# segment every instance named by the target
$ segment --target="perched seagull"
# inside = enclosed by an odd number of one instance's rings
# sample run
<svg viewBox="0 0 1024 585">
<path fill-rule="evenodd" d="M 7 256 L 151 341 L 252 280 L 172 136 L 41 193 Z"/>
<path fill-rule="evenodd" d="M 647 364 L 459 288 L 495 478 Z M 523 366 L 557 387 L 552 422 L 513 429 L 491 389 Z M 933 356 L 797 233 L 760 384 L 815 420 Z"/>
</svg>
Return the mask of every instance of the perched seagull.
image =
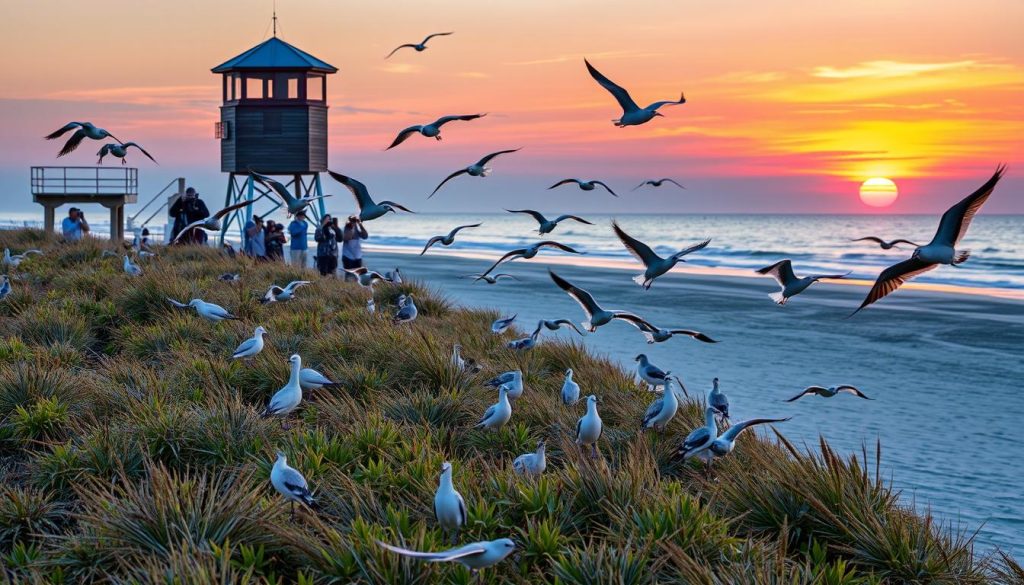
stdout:
<svg viewBox="0 0 1024 585">
<path fill-rule="evenodd" d="M 289 359 L 291 366 L 290 376 L 288 383 L 273 395 L 266 408 L 261 415 L 264 418 L 275 416 L 287 417 L 301 402 L 302 390 L 300 383 L 301 357 L 297 354 L 293 354 Z"/>
<path fill-rule="evenodd" d="M 614 196 L 618 197 L 618 195 L 608 186 L 603 182 L 598 180 L 583 180 L 575 178 L 567 178 L 558 182 L 547 188 L 550 190 L 566 184 L 575 183 L 582 191 L 593 191 L 598 184 Z"/>
<path fill-rule="evenodd" d="M 863 399 L 874 400 L 863 394 L 857 387 L 849 385 L 840 385 L 826 388 L 819 386 L 809 386 L 800 393 L 793 397 L 785 401 L 788 402 L 793 402 L 807 395 L 817 395 L 826 398 L 830 398 L 842 393 L 848 393 Z"/>
<path fill-rule="evenodd" d="M 941 218 L 936 234 L 928 244 L 916 248 L 911 257 L 882 271 L 860 307 L 851 314 L 855 314 L 865 307 L 883 298 L 894 291 L 911 278 L 933 269 L 942 264 L 957 266 L 966 261 L 970 255 L 970 250 L 958 250 L 957 247 L 966 233 L 975 214 L 987 200 L 1005 171 L 1005 166 L 999 166 L 991 178 L 977 190 L 947 210 Z"/>
<path fill-rule="evenodd" d="M 708 448 L 712 457 L 717 458 L 724 457 L 733 451 L 735 447 L 735 442 L 739 435 L 746 429 L 756 425 L 776 423 L 788 421 L 791 417 L 779 419 L 769 419 L 765 418 L 753 419 L 740 422 L 732 426 L 721 435 L 714 439 Z"/>
<path fill-rule="evenodd" d="M 826 279 L 841 279 L 850 274 L 812 275 L 804 277 L 797 277 L 794 272 L 790 260 L 786 259 L 756 271 L 759 274 L 772 276 L 782 287 L 780 291 L 770 293 L 770 297 L 777 305 L 785 305 L 790 298 L 800 293 L 819 280 Z"/>
<path fill-rule="evenodd" d="M 384 280 L 392 284 L 403 284 L 403 278 L 399 267 L 397 267 L 392 271 L 387 271 L 383 274 Z"/>
<path fill-rule="evenodd" d="M 680 446 L 679 453 L 683 458 L 684 462 L 693 457 L 698 457 L 704 461 L 706 471 L 710 474 L 710 467 L 713 456 L 708 449 L 717 437 L 718 431 L 716 420 L 717 411 L 709 405 L 705 410 L 705 426 L 697 428 L 686 437 Z"/>
<path fill-rule="evenodd" d="M 471 274 L 462 276 L 459 278 L 472 278 L 476 281 L 482 280 L 489 284 L 495 284 L 503 278 L 514 280 L 519 280 L 518 278 L 510 274 L 502 273 L 492 275 L 482 274 Z"/>
<path fill-rule="evenodd" d="M 359 208 L 359 221 L 370 221 L 381 217 L 390 212 L 397 213 L 396 209 L 407 212 L 413 213 L 410 209 L 391 201 L 383 200 L 379 203 L 375 203 L 369 194 L 365 185 L 358 180 L 332 171 L 327 171 L 331 177 L 345 186 L 351 191 Z"/>
<path fill-rule="evenodd" d="M 414 134 L 418 133 L 425 137 L 432 138 L 439 141 L 443 138 L 440 135 L 441 127 L 445 124 L 454 121 L 471 121 L 487 115 L 485 114 L 474 114 L 470 115 L 460 115 L 444 116 L 431 123 L 423 125 L 416 125 L 405 128 L 399 133 L 390 146 L 384 150 L 389 150 L 397 146 L 402 143 Z"/>
<path fill-rule="evenodd" d="M 255 328 L 253 337 L 245 340 L 238 346 L 232 355 L 232 359 L 250 359 L 254 357 L 262 351 L 264 347 L 264 336 L 267 332 L 263 326 L 259 326 Z"/>
<path fill-rule="evenodd" d="M 496 320 L 492 323 L 491 328 L 492 333 L 496 334 L 500 334 L 507 330 L 512 324 L 515 320 L 518 314 L 514 314 L 513 316 L 506 318 L 500 318 Z"/>
<path fill-rule="evenodd" d="M 505 209 L 510 213 L 521 213 L 531 215 L 539 224 L 538 234 L 542 235 L 552 232 L 560 222 L 570 219 L 588 225 L 594 224 L 575 215 L 565 214 L 559 216 L 553 220 L 548 220 L 545 216 L 538 212 L 530 209 L 517 210 Z"/>
<path fill-rule="evenodd" d="M 396 299 L 395 303 L 395 307 L 400 308 L 404 307 L 408 298 L 405 293 L 399 295 Z"/>
<path fill-rule="evenodd" d="M 485 156 L 476 162 L 447 176 L 434 190 L 428 197 L 429 200 L 442 186 L 450 180 L 463 174 L 466 174 L 472 177 L 485 177 L 489 175 L 492 169 L 486 166 L 489 162 L 498 156 L 505 154 L 516 152 L 521 149 L 512 149 L 508 150 L 503 150 L 491 153 Z"/>
<path fill-rule="evenodd" d="M 376 307 L 374 299 L 371 298 L 367 300 L 367 311 L 371 314 L 375 314 L 376 312 Z"/>
<path fill-rule="evenodd" d="M 574 373 L 572 368 L 566 369 L 563 385 L 561 391 L 561 397 L 564 404 L 569 405 L 575 404 L 579 400 L 580 394 L 580 387 L 578 383 L 574 381 L 573 377 Z"/>
<path fill-rule="evenodd" d="M 365 267 L 360 267 L 355 269 L 345 269 L 346 272 L 356 277 L 359 285 L 368 288 L 372 288 L 377 282 L 386 281 L 386 277 L 378 272 L 369 270 Z"/>
<path fill-rule="evenodd" d="M 520 370 L 515 370 L 502 373 L 484 383 L 485 386 L 495 388 L 502 386 L 511 382 L 518 376 L 521 378 L 522 374 Z"/>
<path fill-rule="evenodd" d="M 478 571 L 492 566 L 502 561 L 516 550 L 516 545 L 511 539 L 504 538 L 496 540 L 476 542 L 436 553 L 414 551 L 391 545 L 378 540 L 377 545 L 397 554 L 430 562 L 457 562 L 468 568 L 474 574 Z"/>
<path fill-rule="evenodd" d="M 903 243 L 916 247 L 920 247 L 920 245 L 905 239 L 895 239 L 890 241 L 886 241 L 876 236 L 869 236 L 850 240 L 853 242 L 864 241 L 869 241 L 877 243 L 883 250 L 889 250 L 897 246 L 898 244 Z"/>
<path fill-rule="evenodd" d="M 613 123 L 618 127 L 643 124 L 658 116 L 663 116 L 657 110 L 663 106 L 685 104 L 686 100 L 682 92 L 678 101 L 657 101 L 644 108 L 640 108 L 625 89 L 610 80 L 602 74 L 585 59 L 585 63 L 590 74 L 602 87 L 612 94 L 624 112 L 619 119 L 612 119 Z"/>
<path fill-rule="evenodd" d="M 452 464 L 446 461 L 442 464 L 438 488 L 435 493 L 434 502 L 434 511 L 436 520 L 443 530 L 450 535 L 451 544 L 455 545 L 459 530 L 467 524 L 467 512 L 463 497 L 453 486 L 452 477 Z"/>
<path fill-rule="evenodd" d="M 542 328 L 549 329 L 547 330 L 555 331 L 564 326 L 571 328 L 581 336 L 586 335 L 573 322 L 567 319 L 545 320 L 538 320 L 538 324 L 534 333 L 539 334 Z"/>
<path fill-rule="evenodd" d="M 318 390 L 327 387 L 333 387 L 341 385 L 331 380 L 315 369 L 309 368 L 301 368 L 299 375 L 299 385 L 304 390 Z"/>
<path fill-rule="evenodd" d="M 188 234 L 194 229 L 201 229 L 214 232 L 222 230 L 222 219 L 229 214 L 235 211 L 253 204 L 256 200 L 248 200 L 243 202 L 234 204 L 226 207 L 218 211 L 211 216 L 191 223 L 186 226 L 170 241 L 172 245 Z"/>
<path fill-rule="evenodd" d="M 517 457 L 513 462 L 513 469 L 518 475 L 537 476 L 542 474 L 546 468 L 546 445 L 544 439 L 537 442 L 537 448 L 536 452 L 523 454 Z"/>
<path fill-rule="evenodd" d="M 89 122 L 69 122 L 68 124 L 46 136 L 46 140 L 52 140 L 57 138 L 72 130 L 77 129 L 67 141 L 59 153 L 58 157 L 64 156 L 74 151 L 86 137 L 93 140 L 102 140 L 108 138 L 112 138 L 119 143 L 123 142 L 111 134 L 106 130 L 95 126 Z"/>
<path fill-rule="evenodd" d="M 504 389 L 507 391 L 509 400 L 515 400 L 521 397 L 524 391 L 524 387 L 523 378 L 521 370 L 515 370 L 507 373 L 512 377 L 498 386 L 499 390 Z"/>
<path fill-rule="evenodd" d="M 472 358 L 464 358 L 461 353 L 463 347 L 459 344 L 454 344 L 451 359 L 452 366 L 459 370 L 470 372 L 475 372 L 479 371 L 480 367 Z"/>
<path fill-rule="evenodd" d="M 663 432 L 668 424 L 675 415 L 678 410 L 680 399 L 672 385 L 671 380 L 666 377 L 664 392 L 662 396 L 656 399 L 650 404 L 643 417 L 641 423 L 641 432 L 651 428 L 656 431 Z"/>
<path fill-rule="evenodd" d="M 302 474 L 287 464 L 287 458 L 283 452 L 278 451 L 276 460 L 271 471 L 270 477 L 273 487 L 291 503 L 291 517 L 294 521 L 294 503 L 298 501 L 312 509 L 315 501 L 306 481 Z"/>
<path fill-rule="evenodd" d="M 21 254 L 12 254 L 9 248 L 5 248 L 3 258 L 3 265 L 16 268 L 32 254 L 42 255 L 44 253 L 37 249 L 33 249 L 27 250 Z"/>
<path fill-rule="evenodd" d="M 644 336 L 648 344 L 658 343 L 666 341 L 670 339 L 675 335 L 684 335 L 705 343 L 717 343 L 717 341 L 698 331 L 685 329 L 662 329 L 645 322 L 630 321 Z"/>
<path fill-rule="evenodd" d="M 464 229 L 475 228 L 481 226 L 482 223 L 461 225 L 453 229 L 446 235 L 440 235 L 430 238 L 424 247 L 420 254 L 422 256 L 430 248 L 434 245 L 439 243 L 444 246 L 448 246 L 452 245 L 458 232 Z"/>
<path fill-rule="evenodd" d="M 418 43 L 409 43 L 403 44 L 395 48 L 387 55 L 385 59 L 389 58 L 396 52 L 404 48 L 412 48 L 419 52 L 421 52 L 427 49 L 427 42 L 434 37 L 441 36 L 445 36 L 453 34 L 453 31 L 451 32 L 433 33 L 424 38 L 422 42 Z"/>
<path fill-rule="evenodd" d="M 536 345 L 539 335 L 539 331 L 535 331 L 534 333 L 526 337 L 509 341 L 506 345 L 509 349 L 520 351 L 532 349 Z"/>
<path fill-rule="evenodd" d="M 575 443 L 582 448 L 586 445 L 590 445 L 592 457 L 596 458 L 598 456 L 596 444 L 603 432 L 603 424 L 597 410 L 597 404 L 598 398 L 594 395 L 589 395 L 587 399 L 586 411 L 585 415 L 578 420 L 576 427 Z"/>
<path fill-rule="evenodd" d="M 556 285 L 565 291 L 580 305 L 588 319 L 580 324 L 589 332 L 595 332 L 598 327 L 607 324 L 616 319 L 623 320 L 634 324 L 639 322 L 644 323 L 646 327 L 654 328 L 654 326 L 633 313 L 624 311 L 603 309 L 595 300 L 590 293 L 574 285 L 560 277 L 549 269 L 549 274 Z"/>
<path fill-rule="evenodd" d="M 476 280 L 482 279 L 496 268 L 503 263 L 512 261 L 518 259 L 532 259 L 545 247 L 554 248 L 566 252 L 574 254 L 580 254 L 582 253 L 570 247 L 554 241 L 546 241 L 539 242 L 528 247 L 515 249 L 510 251 L 504 255 Z"/>
<path fill-rule="evenodd" d="M 723 422 L 728 422 L 730 414 L 729 405 L 729 400 L 726 394 L 722 392 L 719 387 L 719 378 L 713 378 L 713 387 L 708 396 L 707 404 L 719 414 Z"/>
<path fill-rule="evenodd" d="M 282 301 L 282 302 L 294 299 L 296 289 L 305 285 L 311 284 L 311 281 L 292 281 L 283 288 L 277 285 L 272 285 L 261 300 L 261 303 L 265 304 Z"/>
<path fill-rule="evenodd" d="M 637 369 L 637 373 L 641 379 L 648 383 L 653 388 L 667 385 L 669 381 L 669 373 L 662 370 L 655 365 L 651 364 L 646 354 L 640 354 L 635 357 L 635 361 L 638 362 Z"/>
<path fill-rule="evenodd" d="M 250 175 L 252 178 L 273 191 L 282 201 L 286 207 L 288 215 L 295 215 L 303 211 L 311 204 L 315 201 L 333 196 L 329 194 L 304 197 L 298 197 L 292 194 L 285 185 L 269 177 L 250 171 Z"/>
<path fill-rule="evenodd" d="M 143 147 L 134 142 L 128 142 L 126 143 L 110 143 L 103 145 L 97 153 L 99 158 L 97 164 L 102 164 L 103 158 L 108 155 L 121 159 L 121 164 L 126 165 L 127 148 L 135 147 L 153 162 L 159 164 Z"/>
<path fill-rule="evenodd" d="M 242 276 L 238 273 L 224 273 L 219 275 L 217 279 L 218 281 L 231 283 L 240 281 Z"/>
<path fill-rule="evenodd" d="M 413 299 L 413 295 L 409 294 L 406 298 L 405 302 L 399 309 L 395 315 L 393 321 L 396 324 L 405 323 L 409 323 L 415 320 L 418 315 L 418 310 Z"/>
<path fill-rule="evenodd" d="M 497 403 L 489 407 L 474 428 L 481 428 L 491 430 L 497 429 L 504 425 L 511 418 L 512 410 L 508 395 L 509 391 L 504 385 L 498 388 L 499 394 L 499 398 Z"/>
<path fill-rule="evenodd" d="M 655 187 L 660 187 L 666 182 L 670 183 L 675 185 L 681 189 L 685 190 L 686 188 L 682 185 L 673 179 L 669 178 L 664 178 L 660 179 L 648 180 L 642 182 L 632 189 L 632 192 L 646 185 L 649 185 Z"/>
<path fill-rule="evenodd" d="M 633 281 L 645 289 L 649 289 L 653 283 L 655 279 L 671 270 L 677 263 L 687 261 L 682 257 L 703 249 L 712 241 L 707 239 L 677 252 L 666 258 L 657 255 L 649 246 L 627 234 L 614 220 L 612 224 L 614 231 L 627 250 L 632 255 L 645 266 L 645 272 L 634 277 Z"/>
<path fill-rule="evenodd" d="M 132 262 L 128 255 L 123 256 L 123 269 L 125 273 L 131 276 L 141 276 L 143 271 L 140 266 Z"/>
<path fill-rule="evenodd" d="M 213 303 L 209 303 L 199 299 L 193 299 L 187 304 L 168 298 L 166 298 L 172 305 L 178 308 L 194 308 L 199 316 L 209 321 L 214 323 L 226 320 L 238 320 L 238 318 L 222 307 Z"/>
<path fill-rule="evenodd" d="M 7 275 L 2 275 L 2 284 L 0 284 L 0 301 L 5 300 L 11 294 L 12 290 L 11 283 Z"/>
</svg>

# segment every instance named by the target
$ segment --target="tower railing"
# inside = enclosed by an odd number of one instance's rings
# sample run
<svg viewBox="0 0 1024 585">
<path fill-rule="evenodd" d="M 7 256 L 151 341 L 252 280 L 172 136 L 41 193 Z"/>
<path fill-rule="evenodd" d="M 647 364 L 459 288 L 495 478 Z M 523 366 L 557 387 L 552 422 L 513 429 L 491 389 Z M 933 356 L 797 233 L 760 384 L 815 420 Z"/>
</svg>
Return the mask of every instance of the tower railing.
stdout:
<svg viewBox="0 0 1024 585">
<path fill-rule="evenodd" d="M 105 167 L 99 166 L 79 167 L 32 166 L 30 172 L 31 193 L 36 197 L 61 196 L 96 197 L 113 196 L 124 196 L 128 203 L 134 202 L 138 194 L 138 169 L 133 167 Z"/>
</svg>

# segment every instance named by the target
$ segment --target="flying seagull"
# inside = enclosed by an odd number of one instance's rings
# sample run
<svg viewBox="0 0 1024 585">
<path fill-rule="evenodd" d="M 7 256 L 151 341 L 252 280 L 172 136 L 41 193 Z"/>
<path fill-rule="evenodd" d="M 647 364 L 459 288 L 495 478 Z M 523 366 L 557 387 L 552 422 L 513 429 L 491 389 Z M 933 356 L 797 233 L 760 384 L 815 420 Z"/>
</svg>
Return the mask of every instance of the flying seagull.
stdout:
<svg viewBox="0 0 1024 585">
<path fill-rule="evenodd" d="M 388 544 L 378 540 L 377 545 L 397 554 L 430 562 L 457 562 L 468 568 L 473 573 L 497 564 L 516 551 L 516 545 L 511 539 L 503 538 L 498 540 L 476 542 L 447 550 L 438 552 L 425 552 L 415 551 Z"/>
<path fill-rule="evenodd" d="M 578 186 L 580 190 L 587 191 L 593 191 L 598 185 L 602 187 L 614 196 L 618 197 L 618 195 L 608 186 L 603 182 L 599 180 L 583 180 L 575 178 L 569 178 L 558 181 L 547 189 L 554 189 L 565 184 L 574 183 Z"/>
<path fill-rule="evenodd" d="M 811 275 L 804 277 L 797 277 L 794 273 L 790 259 L 785 259 L 771 265 L 755 271 L 760 274 L 772 276 L 782 288 L 778 291 L 769 294 L 770 298 L 778 305 L 785 305 L 790 298 L 800 293 L 819 280 L 826 279 L 841 279 L 850 274 L 816 275 Z"/>
<path fill-rule="evenodd" d="M 428 138 L 432 137 L 439 141 L 442 139 L 440 132 L 443 125 L 449 122 L 456 121 L 471 121 L 486 116 L 486 112 L 482 114 L 460 115 L 443 116 L 431 123 L 423 125 L 416 125 L 405 128 L 398 134 L 390 146 L 384 150 L 389 150 L 397 146 L 405 141 L 416 132 Z"/>
<path fill-rule="evenodd" d="M 455 545 L 459 530 L 467 524 L 467 512 L 464 500 L 461 494 L 454 488 L 452 480 L 452 464 L 446 461 L 442 463 L 438 487 L 435 493 L 434 502 L 434 509 L 435 517 L 442 530 L 450 535 L 451 544 Z"/>
<path fill-rule="evenodd" d="M 350 274 L 356 277 L 358 284 L 364 287 L 371 288 L 378 282 L 386 281 L 385 277 L 378 272 L 370 270 L 364 266 L 353 269 L 344 269 L 346 273 Z"/>
<path fill-rule="evenodd" d="M 542 474 L 546 468 L 546 445 L 544 439 L 537 442 L 537 448 L 536 452 L 523 454 L 517 457 L 513 462 L 513 469 L 518 475 L 537 476 Z"/>
<path fill-rule="evenodd" d="M 656 278 L 668 272 L 680 262 L 685 262 L 684 256 L 703 249 L 712 241 L 707 239 L 677 252 L 666 258 L 657 255 L 649 246 L 627 234 L 614 220 L 612 224 L 615 233 L 626 248 L 633 256 L 645 266 L 645 272 L 634 277 L 633 281 L 645 289 L 649 289 Z"/>
<path fill-rule="evenodd" d="M 386 59 L 390 58 L 394 53 L 404 48 L 413 48 L 418 52 L 422 52 L 428 48 L 426 44 L 432 38 L 439 36 L 445 36 L 453 34 L 453 30 L 452 32 L 446 32 L 429 34 L 419 43 L 408 43 L 400 45 L 391 51 L 385 58 Z"/>
<path fill-rule="evenodd" d="M 590 293 L 585 290 L 574 285 L 560 277 L 549 269 L 549 274 L 555 284 L 564 290 L 580 305 L 588 319 L 581 323 L 584 329 L 590 332 L 595 332 L 598 327 L 607 324 L 616 319 L 622 320 L 633 323 L 642 323 L 653 329 L 655 327 L 635 314 L 625 311 L 604 309 L 598 304 Z"/>
<path fill-rule="evenodd" d="M 663 178 L 661 179 L 655 179 L 647 180 L 642 182 L 632 189 L 632 191 L 635 191 L 643 186 L 648 185 L 655 187 L 660 187 L 667 182 L 675 185 L 681 189 L 685 190 L 687 188 L 682 185 L 673 179 L 669 178 Z"/>
<path fill-rule="evenodd" d="M 570 219 L 588 225 L 593 225 L 593 223 L 575 215 L 565 214 L 559 216 L 553 220 L 549 220 L 542 214 L 534 210 L 526 209 L 519 210 L 505 209 L 510 213 L 516 213 L 527 214 L 534 218 L 539 224 L 538 234 L 542 235 L 552 232 L 560 222 Z"/>
<path fill-rule="evenodd" d="M 245 340 L 237 347 L 232 355 L 232 359 L 250 359 L 254 357 L 262 351 L 264 347 L 264 336 L 268 331 L 262 326 L 257 326 L 254 331 L 253 337 Z"/>
<path fill-rule="evenodd" d="M 397 212 L 395 209 L 411 213 L 411 210 L 395 202 L 383 200 L 379 203 L 375 203 L 369 194 L 365 185 L 358 180 L 332 171 L 327 171 L 331 177 L 345 186 L 351 191 L 359 208 L 359 219 L 364 222 L 379 218 L 390 212 Z"/>
<path fill-rule="evenodd" d="M 25 260 L 30 256 L 34 254 L 41 255 L 43 254 L 42 250 L 34 249 L 27 250 L 20 254 L 12 254 L 9 248 L 4 248 L 3 265 L 16 268 Z"/>
<path fill-rule="evenodd" d="M 492 333 L 497 334 L 501 334 L 510 327 L 515 320 L 518 314 L 514 314 L 510 317 L 506 318 L 500 318 L 494 321 L 491 326 Z"/>
<path fill-rule="evenodd" d="M 206 302 L 200 299 L 193 299 L 186 304 L 167 297 L 168 302 L 178 308 L 194 308 L 199 316 L 211 322 L 216 323 L 225 320 L 239 320 L 239 318 L 217 304 Z"/>
<path fill-rule="evenodd" d="M 950 208 L 942 215 L 936 234 L 928 244 L 916 248 L 911 257 L 882 271 L 860 307 L 851 314 L 855 314 L 865 307 L 883 298 L 897 289 L 911 278 L 933 269 L 942 264 L 956 266 L 966 261 L 970 254 L 969 250 L 960 250 L 956 248 L 966 233 L 974 216 L 991 194 L 1005 171 L 1006 166 L 999 166 L 989 180 L 978 189 Z"/>
<path fill-rule="evenodd" d="M 718 458 L 726 456 L 734 450 L 735 446 L 735 441 L 742 432 L 751 427 L 762 424 L 770 424 L 788 421 L 791 417 L 779 419 L 760 418 L 743 421 L 733 425 L 721 435 L 712 441 L 708 448 L 713 458 Z"/>
<path fill-rule="evenodd" d="M 125 166 L 128 147 L 133 147 L 137 148 L 143 154 L 153 162 L 159 164 L 145 149 L 135 142 L 129 142 L 125 143 L 110 143 L 103 145 L 97 153 L 99 158 L 96 164 L 101 164 L 105 156 L 110 155 L 121 159 L 121 164 Z"/>
<path fill-rule="evenodd" d="M 315 501 L 306 481 L 302 474 L 287 464 L 287 458 L 283 452 L 278 451 L 276 460 L 271 471 L 270 477 L 273 487 L 291 503 L 291 518 L 294 519 L 294 503 L 298 501 L 312 509 Z"/>
<path fill-rule="evenodd" d="M 107 138 L 111 138 L 122 144 L 122 141 L 104 129 L 95 126 L 89 122 L 69 122 L 68 124 L 46 136 L 46 140 L 52 140 L 57 138 L 74 129 L 75 131 L 62 148 L 58 155 L 58 159 L 74 151 L 86 137 L 93 140 L 102 140 Z"/>
<path fill-rule="evenodd" d="M 422 256 L 431 247 L 439 243 L 444 246 L 448 246 L 452 245 L 458 232 L 464 229 L 476 228 L 482 225 L 482 223 L 461 225 L 453 229 L 446 235 L 440 235 L 430 238 L 424 247 L 420 254 Z"/>
<path fill-rule="evenodd" d="M 876 236 L 861 237 L 863 238 L 852 239 L 853 242 L 862 241 L 869 241 L 877 243 L 883 250 L 889 250 L 897 246 L 898 244 L 903 243 L 916 247 L 920 247 L 919 245 L 911 241 L 904 239 L 895 239 L 890 241 L 886 241 Z"/>
<path fill-rule="evenodd" d="M 283 288 L 275 284 L 270 287 L 261 300 L 261 303 L 265 304 L 282 301 L 288 301 L 293 299 L 296 291 L 299 287 L 311 284 L 311 281 L 292 281 Z"/>
<path fill-rule="evenodd" d="M 253 204 L 256 200 L 248 200 L 225 207 L 218 211 L 211 216 L 191 223 L 186 226 L 169 242 L 173 244 L 190 233 L 194 229 L 202 229 L 208 231 L 219 231 L 223 228 L 221 221 L 224 217 L 233 212 Z"/>
<path fill-rule="evenodd" d="M 512 250 L 505 254 L 477 279 L 482 279 L 489 274 L 501 264 L 507 262 L 520 258 L 525 259 L 532 259 L 538 254 L 540 250 L 546 247 L 554 248 L 562 251 L 574 254 L 580 254 L 582 253 L 570 247 L 554 241 L 545 240 L 537 243 L 525 248 L 520 248 Z"/>
<path fill-rule="evenodd" d="M 539 335 L 539 330 L 532 332 L 529 336 L 509 341 L 506 345 L 507 348 L 519 351 L 532 349 L 536 345 Z"/>
<path fill-rule="evenodd" d="M 648 344 L 660 343 L 668 340 L 677 335 L 684 335 L 705 343 L 717 343 L 717 341 L 709 337 L 705 334 L 699 331 L 686 329 L 667 329 L 659 328 L 645 321 L 628 321 L 632 324 L 644 335 Z"/>
<path fill-rule="evenodd" d="M 592 394 L 587 397 L 586 413 L 577 421 L 575 439 L 575 443 L 582 448 L 589 444 L 591 451 L 591 457 L 596 458 L 598 454 L 596 444 L 603 433 L 603 423 L 598 413 L 597 406 L 598 398 Z"/>
<path fill-rule="evenodd" d="M 670 105 L 677 105 L 686 103 L 685 95 L 681 92 L 679 101 L 657 101 L 644 108 L 640 108 L 625 89 L 610 80 L 602 74 L 585 59 L 585 63 L 590 74 L 604 89 L 611 93 L 623 110 L 622 117 L 612 120 L 617 127 L 645 124 L 656 116 L 663 116 L 657 110 L 663 106 Z"/>
<path fill-rule="evenodd" d="M 491 153 L 485 156 L 476 162 L 447 176 L 433 191 L 428 197 L 429 200 L 446 182 L 460 175 L 465 174 L 474 177 L 485 177 L 489 175 L 492 169 L 486 166 L 493 159 L 500 155 L 516 152 L 521 149 L 512 149 L 510 150 L 503 150 Z"/>
<path fill-rule="evenodd" d="M 305 197 L 298 197 L 291 193 L 285 185 L 276 180 L 266 176 L 250 171 L 252 178 L 273 191 L 280 198 L 286 207 L 288 215 L 295 215 L 305 210 L 312 202 L 333 196 L 331 195 L 320 195 Z"/>
<path fill-rule="evenodd" d="M 514 280 L 519 280 L 518 278 L 510 274 L 502 273 L 492 275 L 482 274 L 472 274 L 460 276 L 460 278 L 472 278 L 476 281 L 482 280 L 489 284 L 495 284 L 503 278 Z"/>
<path fill-rule="evenodd" d="M 788 402 L 793 402 L 807 395 L 816 395 L 827 398 L 831 398 L 841 393 L 848 393 L 863 399 L 872 400 L 855 387 L 850 385 L 840 385 L 826 388 L 821 386 L 809 386 L 800 393 L 793 397 L 785 401 Z"/>
<path fill-rule="evenodd" d="M 545 320 L 543 319 L 539 321 L 534 333 L 539 334 L 542 328 L 545 328 L 552 331 L 556 331 L 564 326 L 571 328 L 581 336 L 586 335 L 573 322 L 567 319 Z"/>
</svg>

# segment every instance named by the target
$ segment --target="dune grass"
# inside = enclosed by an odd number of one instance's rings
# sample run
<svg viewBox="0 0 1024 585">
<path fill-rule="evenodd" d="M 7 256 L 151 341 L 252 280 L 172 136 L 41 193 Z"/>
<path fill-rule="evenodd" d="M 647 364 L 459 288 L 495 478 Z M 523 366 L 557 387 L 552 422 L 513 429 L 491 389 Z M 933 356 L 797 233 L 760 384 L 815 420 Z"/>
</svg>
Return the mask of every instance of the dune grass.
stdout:
<svg viewBox="0 0 1024 585">
<path fill-rule="evenodd" d="M 815 452 L 801 452 L 781 438 L 745 434 L 736 452 L 717 466 L 717 481 L 674 457 L 679 440 L 702 422 L 702 404 L 690 398 L 662 436 L 636 432 L 650 396 L 627 373 L 576 343 L 548 339 L 526 353 L 513 352 L 488 327 L 496 312 L 460 309 L 438 292 L 416 282 L 377 287 L 377 316 L 365 311 L 366 290 L 335 280 L 318 280 L 290 302 L 262 305 L 257 301 L 268 286 L 315 275 L 280 264 L 238 264 L 212 249 L 169 249 L 145 263 L 142 277 L 125 276 L 118 257 L 103 256 L 106 242 L 59 243 L 37 231 L 0 232 L 0 248 L 43 247 L 46 253 L 22 263 L 13 280 L 14 292 L 0 306 L 0 565 L 12 581 L 62 583 L 470 583 L 471 575 L 461 566 L 418 563 L 383 551 L 372 542 L 377 538 L 421 549 L 440 549 L 448 543 L 432 516 L 432 499 L 442 461 L 453 461 L 455 484 L 466 499 L 470 519 L 460 541 L 513 537 L 520 554 L 481 575 L 484 583 L 645 584 L 674 582 L 828 584 L 1021 582 L 1023 573 L 1012 557 L 976 555 L 970 534 L 952 531 L 905 505 L 878 472 L 879 451 L 843 457 L 823 442 Z M 271 394 L 286 382 L 291 352 L 342 384 L 338 388 L 307 393 L 289 429 L 258 416 Z M 598 461 L 582 455 L 572 442 L 572 430 L 584 406 L 565 407 L 558 396 L 563 372 L 571 366 L 585 394 L 598 394 L 605 427 Z M 495 396 L 481 382 L 509 368 L 523 370 L 527 391 L 515 404 L 512 423 L 493 433 L 471 428 Z M 316 514 L 304 509 L 294 522 L 267 479 L 276 449 L 307 477 L 320 504 Z M 164 298 L 216 301 L 242 318 L 211 326 L 189 311 L 173 309 Z M 540 479 L 516 477 L 510 462 L 546 438 L 550 467 Z M 258 324 L 269 330 L 265 350 L 249 363 L 229 360 L 232 350 Z M 389 308 L 399 293 L 416 295 L 421 317 L 411 326 L 391 326 Z M 484 367 L 476 375 L 454 370 L 448 359 L 454 342 Z M 225 271 L 241 271 L 241 283 L 227 284 L 215 279 Z"/>
</svg>

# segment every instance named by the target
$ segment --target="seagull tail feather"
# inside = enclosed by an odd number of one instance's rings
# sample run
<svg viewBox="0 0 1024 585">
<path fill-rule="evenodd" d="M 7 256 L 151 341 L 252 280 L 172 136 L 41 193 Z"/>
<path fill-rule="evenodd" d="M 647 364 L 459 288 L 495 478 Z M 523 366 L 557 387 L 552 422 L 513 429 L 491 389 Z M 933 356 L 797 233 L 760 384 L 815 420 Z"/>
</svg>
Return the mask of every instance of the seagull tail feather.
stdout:
<svg viewBox="0 0 1024 585">
<path fill-rule="evenodd" d="M 963 250 L 961 251 L 957 251 L 957 253 L 953 260 L 952 264 L 957 265 L 961 264 L 965 262 L 969 259 L 971 253 L 970 250 Z"/>
<path fill-rule="evenodd" d="M 777 304 L 781 306 L 786 304 L 786 299 L 781 291 L 769 293 L 769 297 Z"/>
</svg>

